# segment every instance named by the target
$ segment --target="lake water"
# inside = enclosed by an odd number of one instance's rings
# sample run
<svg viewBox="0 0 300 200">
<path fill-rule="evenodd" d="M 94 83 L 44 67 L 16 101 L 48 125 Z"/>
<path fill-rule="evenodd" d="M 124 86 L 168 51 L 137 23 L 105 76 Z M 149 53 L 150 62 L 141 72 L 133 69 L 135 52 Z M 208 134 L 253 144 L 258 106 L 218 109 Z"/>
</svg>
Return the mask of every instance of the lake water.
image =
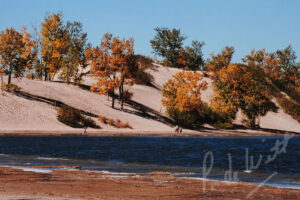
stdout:
<svg viewBox="0 0 300 200">
<path fill-rule="evenodd" d="M 33 168 L 38 165 L 51 165 L 55 166 L 62 165 L 79 166 L 84 170 L 93 170 L 128 173 L 146 173 L 156 171 L 162 171 L 169 172 L 178 177 L 201 178 L 230 181 L 239 181 L 283 187 L 300 188 L 300 137 L 204 137 L 96 137 L 74 136 L 0 136 L 0 166 L 9 166 L 23 168 Z"/>
</svg>

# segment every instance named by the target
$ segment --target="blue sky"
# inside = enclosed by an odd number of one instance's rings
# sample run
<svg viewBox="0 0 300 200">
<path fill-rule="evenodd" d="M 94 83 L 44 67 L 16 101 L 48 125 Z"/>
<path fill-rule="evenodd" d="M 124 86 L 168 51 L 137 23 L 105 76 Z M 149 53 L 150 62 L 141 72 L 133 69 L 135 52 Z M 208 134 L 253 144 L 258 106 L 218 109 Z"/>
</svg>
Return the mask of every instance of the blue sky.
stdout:
<svg viewBox="0 0 300 200">
<path fill-rule="evenodd" d="M 204 41 L 205 45 L 202 50 L 206 59 L 211 52 L 218 53 L 227 45 L 234 46 L 236 52 L 233 59 L 234 62 L 240 62 L 240 59 L 250 52 L 252 48 L 259 49 L 264 48 L 268 51 L 274 51 L 278 49 L 282 49 L 291 44 L 300 60 L 300 0 L 184 0 L 84 0 L 0 0 L 0 29 L 1 31 L 8 27 L 13 27 L 18 29 L 23 25 L 30 27 L 31 24 L 40 24 L 46 13 L 62 11 L 64 16 L 64 21 L 79 21 L 83 23 L 84 31 L 88 33 L 88 40 L 94 45 L 99 44 L 101 38 L 104 33 L 109 32 L 115 35 L 124 38 L 133 37 L 135 40 L 135 53 L 153 56 L 150 41 L 155 34 L 154 28 L 163 26 L 170 28 L 179 28 L 188 38 L 184 45 L 189 45 L 192 40 Z"/>
</svg>

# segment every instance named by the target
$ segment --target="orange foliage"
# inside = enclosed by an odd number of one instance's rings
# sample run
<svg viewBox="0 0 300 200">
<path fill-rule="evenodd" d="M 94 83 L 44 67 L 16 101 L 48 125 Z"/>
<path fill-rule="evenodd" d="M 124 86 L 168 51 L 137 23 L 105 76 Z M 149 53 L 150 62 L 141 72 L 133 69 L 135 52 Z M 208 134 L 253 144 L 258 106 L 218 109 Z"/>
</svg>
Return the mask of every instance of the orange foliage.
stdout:
<svg viewBox="0 0 300 200">
<path fill-rule="evenodd" d="M 165 107 L 178 109 L 181 112 L 187 112 L 195 110 L 199 111 L 200 107 L 199 105 L 202 103 L 201 98 L 201 90 L 205 90 L 207 87 L 207 82 L 202 80 L 204 76 L 199 73 L 195 72 L 187 72 L 183 71 L 173 75 L 173 78 L 163 85 L 163 91 L 162 89 L 163 96 L 162 103 Z"/>
<path fill-rule="evenodd" d="M 97 84 L 93 85 L 91 89 L 92 91 L 96 91 L 101 94 L 110 93 L 113 97 L 112 107 L 114 107 L 114 92 L 116 88 L 120 88 L 119 89 L 120 100 L 122 101 L 122 108 L 123 106 L 123 99 L 124 89 L 123 87 L 125 83 L 129 85 L 133 84 L 131 77 L 131 73 L 135 64 L 133 57 L 134 52 L 133 48 L 134 44 L 133 39 L 125 40 L 126 39 L 121 40 L 116 37 L 112 37 L 112 34 L 106 33 L 103 38 L 100 44 L 100 47 L 90 49 L 86 52 L 89 59 L 91 63 L 91 72 L 98 80 Z"/>
<path fill-rule="evenodd" d="M 101 123 L 107 124 L 116 128 L 128 128 L 132 129 L 131 125 L 127 122 L 125 122 L 125 123 L 118 119 L 116 120 L 108 118 L 103 116 L 99 116 L 98 119 Z"/>
<path fill-rule="evenodd" d="M 0 54 L 1 58 L 0 63 L 6 70 L 9 76 L 8 83 L 9 85 L 11 80 L 11 75 L 13 72 L 16 77 L 21 76 L 25 70 L 26 67 L 30 68 L 36 59 L 36 54 L 34 54 L 33 47 L 35 44 L 35 42 L 31 41 L 31 35 L 26 32 L 26 28 L 22 27 L 21 33 L 12 28 L 7 29 L 0 33 Z"/>
<path fill-rule="evenodd" d="M 180 48 L 179 51 L 178 57 L 177 61 L 179 68 L 183 68 L 187 67 L 187 57 L 184 49 L 182 48 Z"/>
<path fill-rule="evenodd" d="M 229 65 L 231 61 L 234 52 L 234 48 L 232 47 L 228 47 L 226 46 L 222 51 L 222 53 L 217 55 L 212 54 L 212 59 L 208 61 L 207 68 L 210 71 L 216 72 L 218 71 L 225 66 Z"/>
<path fill-rule="evenodd" d="M 218 80 L 216 84 L 219 90 L 219 96 L 222 97 L 223 102 L 226 102 L 225 106 L 223 107 L 224 111 L 230 111 L 231 108 L 233 113 L 239 108 L 244 112 L 249 120 L 250 127 L 255 127 L 255 121 L 258 116 L 264 116 L 269 110 L 276 111 L 277 108 L 274 103 L 270 100 L 269 95 L 268 89 L 262 69 L 258 68 L 255 68 L 240 64 L 230 64 L 226 67 L 223 67 L 218 73 Z M 215 102 L 218 104 L 218 97 Z"/>
</svg>

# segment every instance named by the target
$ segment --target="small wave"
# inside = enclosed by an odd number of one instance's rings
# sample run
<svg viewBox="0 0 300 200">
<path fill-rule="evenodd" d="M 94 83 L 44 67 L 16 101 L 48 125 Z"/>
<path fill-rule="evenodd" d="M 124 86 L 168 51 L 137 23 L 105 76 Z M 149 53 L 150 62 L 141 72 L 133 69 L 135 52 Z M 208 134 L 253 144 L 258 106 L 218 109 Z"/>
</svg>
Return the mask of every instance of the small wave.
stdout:
<svg viewBox="0 0 300 200">
<path fill-rule="evenodd" d="M 182 175 L 193 175 L 196 173 L 192 172 L 177 172 L 179 173 L 174 173 L 175 176 Z"/>
<path fill-rule="evenodd" d="M 242 172 L 248 173 L 252 173 L 252 171 L 250 170 L 245 170 Z"/>
<path fill-rule="evenodd" d="M 39 168 L 24 167 L 16 166 L 11 166 L 5 165 L 7 166 L 0 166 L 3 167 L 7 167 L 15 169 L 18 169 L 24 171 L 28 171 L 40 173 L 52 173 L 53 171 L 53 169 Z"/>
<path fill-rule="evenodd" d="M 127 175 L 134 175 L 137 173 L 133 173 L 121 172 L 113 172 L 105 170 L 102 170 L 98 172 L 101 172 L 99 173 L 114 175 L 124 175 L 122 176 Z"/>
<path fill-rule="evenodd" d="M 43 160 L 70 160 L 72 159 L 62 158 L 48 157 L 36 157 L 36 159 Z"/>
</svg>

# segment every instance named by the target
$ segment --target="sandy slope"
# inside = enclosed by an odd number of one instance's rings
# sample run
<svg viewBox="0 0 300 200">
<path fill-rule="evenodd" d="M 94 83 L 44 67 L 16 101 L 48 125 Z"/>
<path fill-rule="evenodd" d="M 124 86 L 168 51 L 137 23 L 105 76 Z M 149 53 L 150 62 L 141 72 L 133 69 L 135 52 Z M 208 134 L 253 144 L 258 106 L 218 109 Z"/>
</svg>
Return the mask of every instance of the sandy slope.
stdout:
<svg viewBox="0 0 300 200">
<path fill-rule="evenodd" d="M 150 113 L 150 117 L 140 116 L 143 111 L 134 109 L 128 106 L 124 106 L 127 112 L 123 112 L 118 109 L 111 109 L 111 101 L 108 101 L 106 96 L 93 93 L 73 85 L 69 85 L 57 82 L 47 82 L 36 80 L 29 80 L 24 78 L 22 79 L 13 79 L 13 82 L 22 88 L 22 91 L 29 95 L 31 99 L 27 99 L 26 98 L 7 93 L 0 95 L 0 130 L 70 130 L 73 129 L 57 121 L 55 106 L 40 101 L 34 100 L 31 98 L 46 98 L 52 102 L 58 101 L 90 113 L 95 116 L 99 115 L 106 116 L 110 118 L 119 119 L 124 122 L 129 122 L 132 127 L 136 130 L 147 131 L 172 131 L 173 129 L 169 126 L 152 118 L 156 114 Z M 161 89 L 163 84 L 176 73 L 181 70 L 164 67 L 159 65 L 155 65 L 154 69 L 149 72 L 155 77 L 154 87 L 135 85 L 130 88 L 130 91 L 133 92 L 133 101 L 141 104 L 164 116 L 164 109 L 161 103 Z M 263 128 L 267 128 L 300 132 L 300 124 L 280 109 L 277 113 L 269 113 L 260 119 L 260 123 Z M 204 79 L 209 83 L 209 87 L 202 95 L 203 101 L 208 103 L 213 94 L 213 90 L 211 86 L 211 80 L 207 78 Z M 83 84 L 90 85 L 96 81 L 88 77 Z M 98 123 L 105 130 L 115 130 L 117 129 Z M 241 122 L 241 115 L 236 121 Z M 116 107 L 119 108 L 117 101 Z"/>
</svg>

